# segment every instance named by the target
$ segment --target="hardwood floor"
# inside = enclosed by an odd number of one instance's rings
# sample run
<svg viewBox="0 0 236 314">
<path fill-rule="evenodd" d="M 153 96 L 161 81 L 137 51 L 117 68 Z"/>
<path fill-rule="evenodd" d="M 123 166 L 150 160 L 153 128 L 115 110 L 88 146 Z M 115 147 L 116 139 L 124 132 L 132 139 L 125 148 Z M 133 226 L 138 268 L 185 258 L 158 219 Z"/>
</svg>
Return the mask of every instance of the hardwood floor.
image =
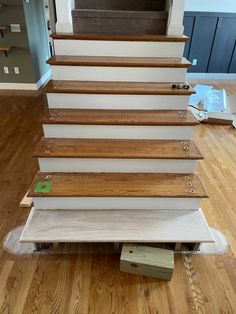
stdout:
<svg viewBox="0 0 236 314">
<path fill-rule="evenodd" d="M 176 255 L 174 275 L 171 282 L 165 282 L 150 278 L 119 272 L 119 256 L 115 254 L 86 254 L 48 255 L 37 252 L 31 256 L 16 256 L 8 254 L 3 250 L 2 243 L 5 234 L 15 227 L 25 223 L 29 210 L 17 207 L 27 190 L 37 170 L 37 162 L 32 156 L 35 147 L 42 135 L 41 127 L 38 121 L 45 110 L 45 98 L 38 92 L 0 92 L 0 181 L 2 188 L 0 192 L 0 313 L 27 313 L 46 313 L 106 314 L 110 313 L 114 314 L 203 313 L 211 314 L 224 313 L 235 313 L 236 303 L 236 195 L 236 131 L 229 126 L 201 125 L 197 126 L 194 135 L 194 139 L 205 159 L 199 162 L 197 169 L 210 197 L 202 201 L 202 207 L 210 225 L 225 233 L 230 243 L 230 249 L 227 253 L 220 255 Z M 227 87 L 230 92 L 236 91 L 235 84 L 228 82 Z M 219 87 L 225 86 L 226 82 L 220 83 L 211 81 L 206 83 L 215 84 Z"/>
</svg>

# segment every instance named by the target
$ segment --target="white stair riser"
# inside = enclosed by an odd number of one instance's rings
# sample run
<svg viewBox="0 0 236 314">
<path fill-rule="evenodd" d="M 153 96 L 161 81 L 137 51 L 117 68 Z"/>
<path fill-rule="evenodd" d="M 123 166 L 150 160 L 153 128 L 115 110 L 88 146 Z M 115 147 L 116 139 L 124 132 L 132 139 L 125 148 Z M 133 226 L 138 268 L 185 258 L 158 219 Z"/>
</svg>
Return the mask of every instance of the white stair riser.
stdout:
<svg viewBox="0 0 236 314">
<path fill-rule="evenodd" d="M 150 197 L 152 198 L 144 197 L 50 197 L 46 197 L 34 197 L 33 199 L 34 205 L 36 209 L 76 209 L 80 210 L 103 209 L 134 209 L 132 210 L 138 209 L 149 210 L 147 209 L 166 210 L 198 210 L 200 204 L 201 198 L 162 198 Z"/>
<path fill-rule="evenodd" d="M 84 66 L 52 66 L 52 80 L 66 80 L 89 81 L 108 81 L 131 82 L 184 82 L 187 70 L 186 68 L 159 68 L 117 67 L 106 67 Z"/>
<path fill-rule="evenodd" d="M 97 159 L 99 158 L 38 158 L 40 171 L 43 172 L 129 172 L 150 173 L 148 172 L 156 173 L 193 173 L 195 169 L 196 164 L 196 160 L 160 159 L 129 159 L 119 158 L 120 159 L 103 158 Z"/>
<path fill-rule="evenodd" d="M 183 42 L 146 42 L 124 41 L 107 41 L 85 40 L 61 40 L 54 39 L 55 55 L 66 55 L 89 56 L 109 56 L 132 57 L 182 57 L 185 43 Z"/>
<path fill-rule="evenodd" d="M 189 96 L 167 95 L 119 95 L 97 94 L 77 94 L 55 93 L 48 93 L 47 95 L 49 108 L 63 108 L 86 109 L 125 109 L 156 110 L 186 110 L 188 106 L 189 100 Z"/>
<path fill-rule="evenodd" d="M 128 126 L 106 125 L 73 125 L 47 124 L 43 124 L 44 136 L 47 138 L 98 138 L 121 139 L 143 139 L 184 140 L 191 140 L 192 136 L 193 128 L 192 126 Z"/>
</svg>

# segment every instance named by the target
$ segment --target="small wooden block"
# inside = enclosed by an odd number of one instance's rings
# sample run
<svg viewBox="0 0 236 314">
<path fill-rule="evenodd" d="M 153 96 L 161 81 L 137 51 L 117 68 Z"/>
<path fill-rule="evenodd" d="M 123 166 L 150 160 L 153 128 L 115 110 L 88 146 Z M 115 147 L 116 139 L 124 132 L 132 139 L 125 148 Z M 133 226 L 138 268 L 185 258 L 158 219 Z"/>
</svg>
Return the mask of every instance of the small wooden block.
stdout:
<svg viewBox="0 0 236 314">
<path fill-rule="evenodd" d="M 172 276 L 174 268 L 174 251 L 156 248 L 138 245 L 128 244 L 124 244 L 122 249 L 120 261 L 120 270 L 124 272 L 141 275 L 153 277 L 166 280 L 170 280 Z"/>
<path fill-rule="evenodd" d="M 21 202 L 20 203 L 20 207 L 27 208 L 31 207 L 31 206 L 33 202 L 33 198 L 29 197 L 28 198 L 28 194 L 29 190 L 25 195 Z"/>
</svg>

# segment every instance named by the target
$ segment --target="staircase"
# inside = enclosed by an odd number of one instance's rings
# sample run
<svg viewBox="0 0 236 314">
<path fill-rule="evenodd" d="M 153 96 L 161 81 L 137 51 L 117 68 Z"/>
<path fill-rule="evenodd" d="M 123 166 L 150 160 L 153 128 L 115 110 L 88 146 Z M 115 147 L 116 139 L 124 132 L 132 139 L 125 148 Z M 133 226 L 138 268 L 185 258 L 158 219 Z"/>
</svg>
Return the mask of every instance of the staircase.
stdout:
<svg viewBox="0 0 236 314">
<path fill-rule="evenodd" d="M 129 34 L 156 34 L 163 35 L 166 33 L 168 13 L 165 10 L 165 0 L 150 0 L 146 1 L 140 0 L 99 0 L 80 0 L 75 2 L 75 10 L 72 11 L 73 23 L 73 29 L 75 33 L 86 33 Z"/>
<path fill-rule="evenodd" d="M 194 173 L 197 160 L 204 158 L 191 139 L 194 126 L 198 123 L 188 109 L 189 96 L 195 92 L 191 89 L 173 89 L 172 84 L 184 81 L 189 62 L 181 56 L 187 38 L 183 36 L 92 34 L 59 34 L 52 34 L 55 46 L 55 56 L 48 60 L 52 68 L 52 80 L 43 88 L 48 98 L 48 111 L 42 119 L 44 135 L 34 153 L 34 157 L 38 158 L 40 170 L 32 183 L 29 194 L 35 201 L 21 237 L 21 242 L 49 243 L 60 242 L 125 242 L 170 243 L 176 244 L 189 243 L 195 248 L 202 242 L 214 242 L 200 206 L 201 198 L 206 198 L 207 194 L 197 174 Z M 116 2 L 103 0 L 103 4 Z"/>
</svg>

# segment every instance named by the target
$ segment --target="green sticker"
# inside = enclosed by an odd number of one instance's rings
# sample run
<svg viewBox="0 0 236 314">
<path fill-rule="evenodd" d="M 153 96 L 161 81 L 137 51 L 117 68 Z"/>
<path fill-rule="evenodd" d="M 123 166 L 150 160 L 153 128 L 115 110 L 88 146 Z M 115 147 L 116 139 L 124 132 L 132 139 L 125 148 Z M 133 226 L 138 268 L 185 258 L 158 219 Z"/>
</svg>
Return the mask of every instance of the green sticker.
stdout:
<svg viewBox="0 0 236 314">
<path fill-rule="evenodd" d="M 34 192 L 39 193 L 46 193 L 50 192 L 52 186 L 52 182 L 48 181 L 44 181 L 46 182 L 38 182 L 34 190 Z"/>
</svg>

